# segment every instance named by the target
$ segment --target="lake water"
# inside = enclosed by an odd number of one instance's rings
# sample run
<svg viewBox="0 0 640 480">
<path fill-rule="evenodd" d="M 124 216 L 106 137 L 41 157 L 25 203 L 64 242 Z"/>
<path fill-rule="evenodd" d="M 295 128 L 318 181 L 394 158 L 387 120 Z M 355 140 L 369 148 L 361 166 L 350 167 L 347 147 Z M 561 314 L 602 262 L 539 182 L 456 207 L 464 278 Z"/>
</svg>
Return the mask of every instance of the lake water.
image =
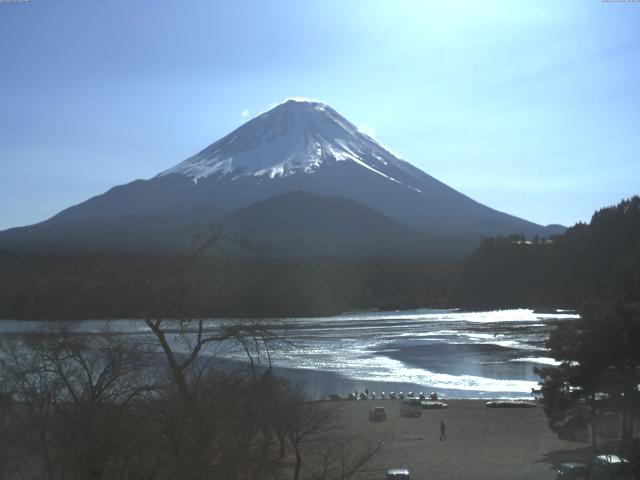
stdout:
<svg viewBox="0 0 640 480">
<path fill-rule="evenodd" d="M 272 361 L 280 373 L 301 384 L 312 397 L 320 398 L 334 392 L 343 395 L 354 390 L 436 392 L 447 398 L 511 398 L 530 397 L 532 388 L 537 388 L 538 377 L 534 374 L 534 367 L 553 363 L 543 345 L 556 321 L 570 321 L 579 317 L 574 313 L 539 314 L 527 309 L 474 312 L 423 309 L 407 311 L 353 313 L 327 317 L 286 319 L 275 322 L 291 345 L 280 344 L 274 351 Z M 129 335 L 148 336 L 144 322 L 136 320 L 109 321 L 109 328 Z M 22 333 L 43 328 L 46 322 L 0 321 L 0 334 Z M 216 355 L 232 362 L 244 362 L 243 351 L 228 345 L 204 351 L 204 355 Z M 193 334 L 180 332 L 177 326 L 170 337 L 176 349 L 186 349 L 185 343 Z M 88 333 L 99 331 L 106 325 L 100 321 L 84 321 L 78 329 Z M 215 330 L 223 320 L 209 320 L 206 328 Z"/>
</svg>

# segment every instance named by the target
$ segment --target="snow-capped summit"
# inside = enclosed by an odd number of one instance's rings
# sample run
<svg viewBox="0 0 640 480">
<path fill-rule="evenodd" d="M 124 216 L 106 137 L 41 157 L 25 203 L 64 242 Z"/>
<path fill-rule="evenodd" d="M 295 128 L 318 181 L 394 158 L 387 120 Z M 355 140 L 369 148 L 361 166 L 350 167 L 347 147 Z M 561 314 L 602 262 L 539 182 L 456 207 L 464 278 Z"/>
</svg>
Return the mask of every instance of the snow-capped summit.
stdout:
<svg viewBox="0 0 640 480">
<path fill-rule="evenodd" d="M 351 162 L 387 179 L 406 186 L 417 191 L 421 172 L 391 153 L 323 102 L 295 97 L 250 120 L 226 136 L 175 166 L 157 175 L 180 174 L 192 178 L 194 182 L 215 174 L 233 179 L 243 176 L 253 176 L 269 178 L 283 177 L 296 174 L 312 174 L 324 165 L 331 165 L 337 162 Z"/>
</svg>

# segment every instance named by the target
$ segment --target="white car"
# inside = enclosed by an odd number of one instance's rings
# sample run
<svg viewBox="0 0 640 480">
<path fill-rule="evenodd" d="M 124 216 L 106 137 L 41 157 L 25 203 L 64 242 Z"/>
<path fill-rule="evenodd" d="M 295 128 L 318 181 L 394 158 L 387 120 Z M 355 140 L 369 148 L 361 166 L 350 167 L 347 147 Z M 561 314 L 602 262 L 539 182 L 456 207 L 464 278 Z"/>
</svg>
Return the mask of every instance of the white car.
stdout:
<svg viewBox="0 0 640 480">
<path fill-rule="evenodd" d="M 598 480 L 629 479 L 633 478 L 631 470 L 631 465 L 630 461 L 613 454 L 598 455 L 593 461 L 592 465 L 591 476 L 591 480 Z"/>
<path fill-rule="evenodd" d="M 386 480 L 410 480 L 410 473 L 408 469 L 391 469 L 387 471 Z"/>
</svg>

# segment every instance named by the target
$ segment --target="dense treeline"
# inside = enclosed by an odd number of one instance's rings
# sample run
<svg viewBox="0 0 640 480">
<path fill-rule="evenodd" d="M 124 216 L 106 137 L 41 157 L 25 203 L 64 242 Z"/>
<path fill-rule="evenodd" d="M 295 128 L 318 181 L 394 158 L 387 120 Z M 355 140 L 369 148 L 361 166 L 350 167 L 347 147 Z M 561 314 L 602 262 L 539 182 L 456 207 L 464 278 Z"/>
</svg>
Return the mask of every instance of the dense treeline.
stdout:
<svg viewBox="0 0 640 480">
<path fill-rule="evenodd" d="M 392 256 L 386 257 L 334 258 L 238 256 L 209 256 L 199 259 L 186 282 L 177 315 L 252 317 L 332 314 L 357 309 L 398 309 L 447 306 L 467 308 L 550 307 L 576 308 L 610 288 L 640 288 L 640 197 L 634 197 L 619 204 L 597 211 L 589 224 L 577 224 L 562 235 L 547 239 L 535 238 L 527 240 L 521 235 L 485 239 L 464 262 L 455 258 Z M 184 255 L 152 254 L 79 253 L 75 254 L 0 252 L 0 318 L 51 319 L 142 317 L 159 290 L 174 287 L 171 282 L 188 257 Z"/>
<path fill-rule="evenodd" d="M 458 261 L 450 259 L 437 260 L 421 258 L 305 258 L 225 257 L 220 255 L 199 258 L 182 285 L 183 291 L 174 315 L 252 317 L 329 314 L 358 309 L 389 309 L 444 305 L 450 284 L 456 273 Z M 124 254 L 23 254 L 6 252 L 0 255 L 0 318 L 51 319 L 114 318 L 143 318 L 148 307 L 162 289 L 174 289 L 175 272 L 187 261 L 187 256 Z"/>
<path fill-rule="evenodd" d="M 477 249 L 469 256 L 453 286 L 449 302 L 453 305 L 470 308 L 519 307 L 578 307 L 588 300 L 598 296 L 612 288 L 622 289 L 639 288 L 638 280 L 640 269 L 640 197 L 635 196 L 614 206 L 601 209 L 594 214 L 589 224 L 580 223 L 569 229 L 562 235 L 547 239 L 534 239 L 530 241 L 519 235 L 485 239 Z"/>
</svg>

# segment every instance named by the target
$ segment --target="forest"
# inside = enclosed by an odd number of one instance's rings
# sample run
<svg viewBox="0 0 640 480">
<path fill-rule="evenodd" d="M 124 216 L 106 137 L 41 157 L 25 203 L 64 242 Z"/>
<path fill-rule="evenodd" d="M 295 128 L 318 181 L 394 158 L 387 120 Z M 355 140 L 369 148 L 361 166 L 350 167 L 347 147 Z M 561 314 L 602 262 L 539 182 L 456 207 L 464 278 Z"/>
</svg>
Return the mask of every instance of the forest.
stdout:
<svg viewBox="0 0 640 480">
<path fill-rule="evenodd" d="M 448 290 L 460 262 L 454 259 L 409 258 L 290 258 L 203 256 L 184 273 L 189 255 L 43 254 L 11 253 L 0 255 L 0 318 L 35 319 L 143 318 L 150 302 L 159 296 L 176 296 L 172 314 L 177 318 L 184 316 L 216 316 L 251 317 L 332 314 L 359 309 L 384 309 L 417 308 L 424 306 L 445 306 Z M 179 271 L 180 285 L 175 285 Z"/>
<path fill-rule="evenodd" d="M 207 253 L 191 264 L 189 254 L 89 253 L 0 252 L 0 318 L 32 319 L 142 318 L 157 295 L 175 297 L 172 314 L 177 318 L 184 316 L 275 317 L 322 315 L 369 309 L 389 310 L 428 307 L 439 308 L 488 309 L 497 308 L 578 309 L 584 302 L 614 289 L 639 291 L 640 287 L 640 197 L 636 196 L 595 212 L 589 224 L 578 223 L 561 235 L 550 238 L 526 238 L 520 234 L 484 239 L 468 257 L 414 256 L 395 255 L 351 258 L 272 257 Z M 175 284 L 177 272 L 184 272 L 189 263 L 188 274 L 180 273 L 180 285 Z"/>
<path fill-rule="evenodd" d="M 579 308 L 584 302 L 604 294 L 611 289 L 640 291 L 640 197 L 635 196 L 614 206 L 601 209 L 594 213 L 589 224 L 579 223 L 569 229 L 562 235 L 546 239 L 539 238 L 527 239 L 520 235 L 484 239 L 476 250 L 465 260 L 452 285 L 448 304 L 463 308 L 475 309 L 524 307 L 545 308 Z"/>
</svg>

